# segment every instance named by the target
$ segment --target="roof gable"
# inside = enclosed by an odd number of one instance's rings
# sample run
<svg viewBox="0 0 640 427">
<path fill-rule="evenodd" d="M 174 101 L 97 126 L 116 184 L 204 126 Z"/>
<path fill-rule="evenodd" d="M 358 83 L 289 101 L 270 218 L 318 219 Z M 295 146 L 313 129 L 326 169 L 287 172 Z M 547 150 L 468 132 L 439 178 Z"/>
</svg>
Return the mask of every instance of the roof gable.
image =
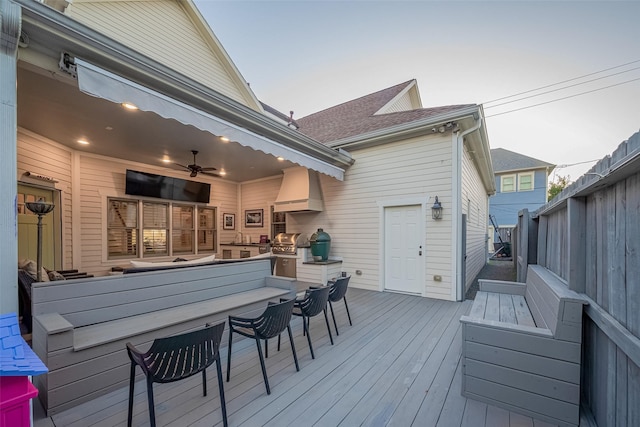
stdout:
<svg viewBox="0 0 640 427">
<path fill-rule="evenodd" d="M 429 108 L 421 108 L 406 110 L 407 106 L 421 105 L 415 79 L 400 84 L 341 104 L 296 120 L 300 130 L 299 131 L 312 138 L 324 143 L 335 141 L 435 116 L 472 106 L 474 104 L 457 105 Z M 384 113 L 384 111 L 390 111 L 394 108 L 398 108 L 402 111 Z"/>
<path fill-rule="evenodd" d="M 549 163 L 511 151 L 501 148 L 497 148 L 490 151 L 494 170 L 497 173 L 517 170 L 530 169 L 543 169 L 550 168 L 551 171 L 556 165 Z"/>
<path fill-rule="evenodd" d="M 192 1 L 162 0 L 75 0 L 66 8 L 66 15 L 109 37 L 238 102 L 262 113 L 261 105 Z"/>
<path fill-rule="evenodd" d="M 403 85 L 409 83 L 399 93 L 374 114 L 385 114 L 389 113 L 413 110 L 422 108 L 422 106 L 416 80 L 414 79 L 409 82 L 403 83 Z"/>
</svg>

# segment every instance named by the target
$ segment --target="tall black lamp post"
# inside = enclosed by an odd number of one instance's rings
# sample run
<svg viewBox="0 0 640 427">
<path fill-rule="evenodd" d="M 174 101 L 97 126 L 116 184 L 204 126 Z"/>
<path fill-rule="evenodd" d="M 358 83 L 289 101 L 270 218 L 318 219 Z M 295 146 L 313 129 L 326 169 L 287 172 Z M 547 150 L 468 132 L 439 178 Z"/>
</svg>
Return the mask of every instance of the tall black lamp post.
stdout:
<svg viewBox="0 0 640 427">
<path fill-rule="evenodd" d="M 27 209 L 38 216 L 37 233 L 37 281 L 42 282 L 42 217 L 49 213 L 54 209 L 55 205 L 51 203 L 45 202 L 42 197 L 35 202 L 29 202 L 25 203 Z"/>
</svg>

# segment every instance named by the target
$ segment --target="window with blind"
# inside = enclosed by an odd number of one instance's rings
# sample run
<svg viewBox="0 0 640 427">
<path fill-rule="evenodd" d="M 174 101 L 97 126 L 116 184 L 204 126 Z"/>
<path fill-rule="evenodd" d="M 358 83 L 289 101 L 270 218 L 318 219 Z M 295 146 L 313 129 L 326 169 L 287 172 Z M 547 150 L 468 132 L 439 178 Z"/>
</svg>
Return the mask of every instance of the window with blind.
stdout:
<svg viewBox="0 0 640 427">
<path fill-rule="evenodd" d="M 505 193 L 506 192 L 515 192 L 516 190 L 516 185 L 515 187 L 516 181 L 516 176 L 514 175 L 505 175 L 501 176 L 501 192 Z"/>
<path fill-rule="evenodd" d="M 138 201 L 110 199 L 108 200 L 107 225 L 108 254 L 109 258 L 130 258 L 138 256 Z"/>
<path fill-rule="evenodd" d="M 168 255 L 168 244 L 167 240 L 168 230 L 168 205 L 163 203 L 151 203 L 145 202 L 143 205 L 143 244 L 145 256 L 155 255 L 159 256 L 164 255 Z"/>
<path fill-rule="evenodd" d="M 518 191 L 532 191 L 534 188 L 534 175 L 531 171 L 531 173 L 522 173 L 518 174 Z"/>
<path fill-rule="evenodd" d="M 216 209 L 192 205 L 116 199 L 108 198 L 108 222 L 107 226 L 108 244 L 108 259 L 148 257 L 214 252 L 216 248 Z"/>
<path fill-rule="evenodd" d="M 185 254 L 194 253 L 195 248 L 194 243 L 194 234 L 195 230 L 194 225 L 194 206 L 173 205 L 172 210 L 172 220 L 173 224 L 172 235 L 172 245 L 174 254 Z"/>
<path fill-rule="evenodd" d="M 282 233 L 286 233 L 286 214 L 283 212 L 274 212 L 274 208 L 272 205 L 271 210 L 271 238 L 274 239 L 277 234 Z"/>
<path fill-rule="evenodd" d="M 215 251 L 216 244 L 215 243 L 216 234 L 215 219 L 215 209 L 207 208 L 199 208 L 198 239 L 198 248 L 199 252 L 211 252 Z"/>
</svg>

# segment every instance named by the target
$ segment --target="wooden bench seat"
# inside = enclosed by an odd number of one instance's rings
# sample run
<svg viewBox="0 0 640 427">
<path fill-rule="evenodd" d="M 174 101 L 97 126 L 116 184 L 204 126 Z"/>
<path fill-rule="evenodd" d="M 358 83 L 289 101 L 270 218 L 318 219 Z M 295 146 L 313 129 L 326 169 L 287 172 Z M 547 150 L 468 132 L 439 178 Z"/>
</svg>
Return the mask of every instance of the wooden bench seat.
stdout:
<svg viewBox="0 0 640 427">
<path fill-rule="evenodd" d="M 269 287 L 263 287 L 226 296 L 191 304 L 125 318 L 80 328 L 74 333 L 73 350 L 78 351 L 115 341 L 126 339 L 148 332 L 195 320 L 208 318 L 216 314 L 230 312 L 255 302 L 277 300 L 290 294 L 289 290 Z M 200 321 L 203 325 L 207 322 Z"/>
<path fill-rule="evenodd" d="M 154 339 L 182 333 L 202 327 L 206 323 L 216 323 L 226 320 L 229 315 L 251 315 L 264 309 L 268 302 L 295 296 L 295 279 L 271 276 L 271 263 L 268 259 L 226 264 L 216 264 L 163 271 L 153 271 L 134 274 L 33 284 L 33 348 L 49 369 L 48 374 L 34 378 L 44 409 L 51 415 L 126 385 L 129 377 L 130 363 L 126 353 L 125 344 L 130 341 L 138 348 L 149 347 Z"/>
<path fill-rule="evenodd" d="M 579 425 L 581 344 L 582 336 L 582 311 L 585 300 L 569 289 L 563 280 L 541 266 L 531 265 L 528 270 L 526 283 L 480 280 L 480 287 L 468 316 L 461 317 L 463 329 L 463 350 L 462 355 L 463 369 L 462 392 L 464 396 L 478 400 L 561 426 Z"/>
</svg>

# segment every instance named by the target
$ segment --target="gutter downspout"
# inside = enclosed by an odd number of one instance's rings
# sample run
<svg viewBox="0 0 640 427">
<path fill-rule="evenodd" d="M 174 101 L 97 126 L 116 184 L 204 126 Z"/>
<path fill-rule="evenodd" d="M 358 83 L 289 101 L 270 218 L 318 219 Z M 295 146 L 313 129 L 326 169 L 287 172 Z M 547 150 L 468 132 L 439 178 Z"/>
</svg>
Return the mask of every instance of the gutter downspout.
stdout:
<svg viewBox="0 0 640 427">
<path fill-rule="evenodd" d="M 455 301 L 462 301 L 464 297 L 464 283 L 462 283 L 462 258 L 464 248 L 461 247 L 462 226 L 462 203 L 461 199 L 462 187 L 462 158 L 464 137 L 480 129 L 482 125 L 482 117 L 479 117 L 473 127 L 461 133 L 458 132 L 454 133 L 455 137 L 454 146 L 454 164 L 452 188 L 453 212 L 452 212 L 454 228 L 453 229 L 453 252 L 452 256 L 453 262 L 453 268 L 456 286 L 455 287 Z"/>
</svg>

